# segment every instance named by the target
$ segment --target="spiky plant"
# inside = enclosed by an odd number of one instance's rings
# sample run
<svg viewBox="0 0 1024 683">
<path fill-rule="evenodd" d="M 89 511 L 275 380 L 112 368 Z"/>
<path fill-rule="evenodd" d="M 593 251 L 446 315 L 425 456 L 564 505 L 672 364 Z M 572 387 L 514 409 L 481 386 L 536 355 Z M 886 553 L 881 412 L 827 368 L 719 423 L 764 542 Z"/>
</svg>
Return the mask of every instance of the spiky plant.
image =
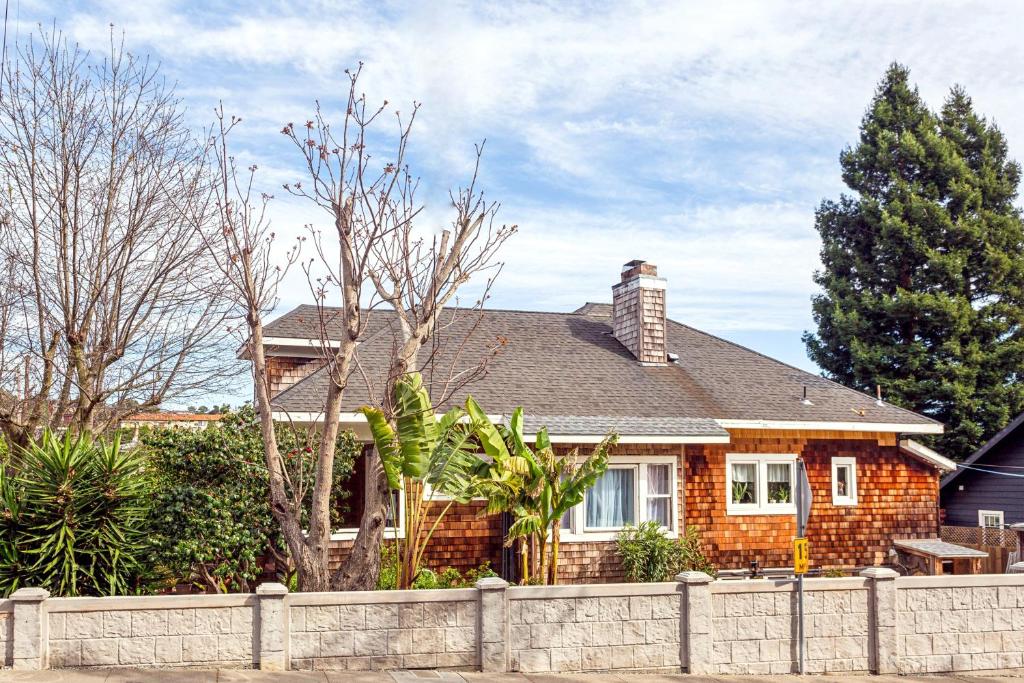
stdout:
<svg viewBox="0 0 1024 683">
<path fill-rule="evenodd" d="M 0 543 L 0 585 L 6 594 L 21 585 L 39 586 L 61 596 L 96 595 L 120 595 L 135 592 L 144 569 L 143 559 L 147 550 L 146 525 L 153 487 L 139 452 L 121 449 L 118 437 L 109 443 L 67 433 L 62 438 L 47 430 L 40 439 L 14 454 L 10 464 L 0 468 L 0 516 L 5 520 Z"/>
</svg>

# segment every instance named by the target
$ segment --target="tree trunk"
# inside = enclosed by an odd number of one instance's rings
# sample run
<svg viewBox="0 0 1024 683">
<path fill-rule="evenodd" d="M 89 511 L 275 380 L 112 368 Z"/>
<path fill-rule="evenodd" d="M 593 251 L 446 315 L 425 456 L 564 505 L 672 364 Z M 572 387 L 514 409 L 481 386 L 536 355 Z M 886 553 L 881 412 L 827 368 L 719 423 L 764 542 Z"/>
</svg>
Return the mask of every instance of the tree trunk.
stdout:
<svg viewBox="0 0 1024 683">
<path fill-rule="evenodd" d="M 551 557 L 549 569 L 549 585 L 556 585 L 558 582 L 558 561 L 561 517 L 554 521 L 552 528 L 551 551 Z"/>
<path fill-rule="evenodd" d="M 530 567 L 529 563 L 530 557 L 527 539 L 524 537 L 520 537 L 519 541 L 521 570 L 520 583 L 523 585 L 529 585 Z"/>
</svg>

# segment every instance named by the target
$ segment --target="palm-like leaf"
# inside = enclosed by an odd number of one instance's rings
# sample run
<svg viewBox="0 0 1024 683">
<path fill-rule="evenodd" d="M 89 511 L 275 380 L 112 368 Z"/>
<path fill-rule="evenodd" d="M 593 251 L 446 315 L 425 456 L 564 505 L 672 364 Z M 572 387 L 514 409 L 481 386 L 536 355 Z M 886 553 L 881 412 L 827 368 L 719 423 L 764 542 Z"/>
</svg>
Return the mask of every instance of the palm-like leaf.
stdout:
<svg viewBox="0 0 1024 683">
<path fill-rule="evenodd" d="M 438 437 L 438 425 L 428 393 L 422 383 L 422 376 L 418 373 L 411 373 L 395 382 L 394 391 L 398 445 L 401 452 L 402 474 L 415 479 L 424 477 L 429 467 L 430 456 L 436 445 Z"/>
<path fill-rule="evenodd" d="M 402 453 L 398 447 L 395 433 L 384 414 L 379 408 L 365 406 L 359 410 L 366 418 L 373 438 L 375 447 L 380 457 L 382 465 L 389 487 L 394 490 L 401 489 L 402 459 Z"/>
</svg>

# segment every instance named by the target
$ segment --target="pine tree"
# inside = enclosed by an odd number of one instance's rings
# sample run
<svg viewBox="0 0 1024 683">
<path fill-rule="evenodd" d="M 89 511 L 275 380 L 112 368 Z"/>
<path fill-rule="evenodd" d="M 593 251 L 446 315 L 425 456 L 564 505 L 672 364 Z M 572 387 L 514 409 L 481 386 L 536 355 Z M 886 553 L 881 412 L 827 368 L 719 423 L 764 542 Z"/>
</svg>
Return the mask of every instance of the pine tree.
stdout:
<svg viewBox="0 0 1024 683">
<path fill-rule="evenodd" d="M 833 379 L 868 392 L 880 384 L 887 400 L 946 422 L 947 432 L 935 445 L 947 455 L 963 458 L 1024 407 L 1024 395 L 1016 380 L 1024 355 L 1024 226 L 1014 203 L 1020 178 L 1020 166 L 1008 159 L 1006 139 L 997 127 L 976 114 L 963 88 L 954 88 L 938 116 L 929 110 L 909 81 L 909 70 L 895 63 L 887 71 L 862 122 L 859 143 L 841 154 L 842 179 L 854 194 L 823 202 L 816 214 L 816 228 L 821 236 L 823 269 L 814 275 L 823 292 L 813 298 L 813 314 L 819 330 L 803 335 L 810 357 Z"/>
</svg>

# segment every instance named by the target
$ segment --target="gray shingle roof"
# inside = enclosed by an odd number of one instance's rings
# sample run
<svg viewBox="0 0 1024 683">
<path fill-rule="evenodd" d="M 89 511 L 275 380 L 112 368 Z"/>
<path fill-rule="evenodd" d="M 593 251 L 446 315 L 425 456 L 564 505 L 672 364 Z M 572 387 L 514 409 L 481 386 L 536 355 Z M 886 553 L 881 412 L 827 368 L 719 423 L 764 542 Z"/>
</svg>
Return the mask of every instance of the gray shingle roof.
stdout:
<svg viewBox="0 0 1024 683">
<path fill-rule="evenodd" d="M 602 435 L 611 430 L 622 436 L 681 436 L 704 437 L 711 436 L 728 437 L 728 432 L 712 419 L 702 418 L 611 416 L 547 416 L 524 413 L 523 425 L 525 434 L 531 435 L 536 433 L 540 428 L 545 427 L 553 434 L 564 436 L 595 435 Z"/>
<path fill-rule="evenodd" d="M 419 360 L 426 380 L 436 401 L 447 378 L 476 365 L 493 347 L 500 347 L 484 375 L 458 391 L 444 405 L 461 401 L 471 393 L 490 414 L 508 414 L 519 405 L 532 415 L 597 417 L 682 418 L 860 423 L 937 424 L 924 416 L 887 404 L 877 405 L 874 398 L 678 322 L 667 321 L 667 352 L 678 354 L 679 362 L 662 366 L 642 366 L 612 335 L 608 305 L 588 304 L 581 312 L 558 313 L 493 310 L 446 309 L 435 336 L 438 349 L 424 349 Z M 360 371 L 351 376 L 342 410 L 350 411 L 369 403 L 379 403 L 390 353 L 398 336 L 393 314 L 372 312 L 358 352 Z M 326 383 L 325 372 L 317 371 L 277 396 L 275 408 L 291 412 L 321 412 Z M 320 323 L 316 306 L 301 306 L 265 326 L 266 337 L 316 338 Z M 337 310 L 324 310 L 327 332 L 341 336 Z M 801 403 L 804 386 L 812 405 Z"/>
</svg>

